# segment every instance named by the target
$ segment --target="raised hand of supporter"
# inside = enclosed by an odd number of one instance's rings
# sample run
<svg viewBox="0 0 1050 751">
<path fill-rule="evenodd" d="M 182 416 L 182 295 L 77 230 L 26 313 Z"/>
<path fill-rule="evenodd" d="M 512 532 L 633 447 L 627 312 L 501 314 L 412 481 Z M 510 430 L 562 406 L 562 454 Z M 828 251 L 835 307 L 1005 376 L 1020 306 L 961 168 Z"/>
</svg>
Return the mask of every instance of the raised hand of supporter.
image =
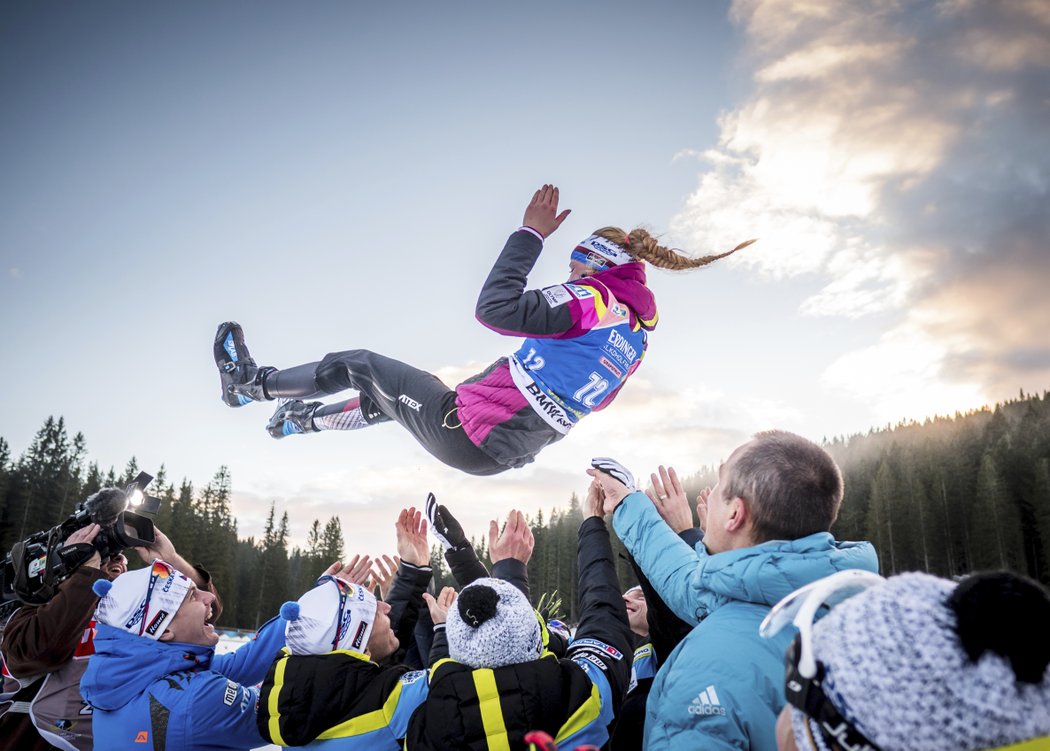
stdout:
<svg viewBox="0 0 1050 751">
<path fill-rule="evenodd" d="M 647 490 L 647 494 L 666 523 L 677 533 L 693 527 L 692 513 L 687 496 L 683 489 L 676 472 L 673 467 L 665 468 L 662 464 L 658 469 L 658 473 L 651 473 L 652 488 Z"/>
<path fill-rule="evenodd" d="M 581 508 L 584 519 L 604 516 L 604 494 L 601 484 L 595 479 L 592 480 L 588 487 L 585 501 Z"/>
<path fill-rule="evenodd" d="M 368 579 L 372 562 L 369 556 L 356 555 L 344 566 L 341 561 L 336 561 L 325 570 L 322 575 L 331 575 L 355 584 L 364 584 Z"/>
<path fill-rule="evenodd" d="M 633 474 L 622 464 L 608 457 L 597 457 L 592 460 L 592 468 L 587 470 L 587 474 L 600 484 L 604 497 L 604 510 L 606 514 L 612 514 L 625 497 L 636 490 Z"/>
<path fill-rule="evenodd" d="M 391 557 L 387 555 L 383 555 L 375 560 L 371 573 L 371 580 L 379 588 L 380 598 L 385 602 L 388 598 L 389 590 L 397 571 L 400 561 L 400 556 Z"/>
<path fill-rule="evenodd" d="M 436 598 L 428 592 L 423 592 L 423 597 L 430 613 L 432 622 L 436 624 L 446 623 L 448 613 L 457 596 L 456 592 L 452 587 L 446 586 L 441 591 Z"/>
<path fill-rule="evenodd" d="M 427 521 L 423 518 L 423 514 L 414 507 L 401 510 L 395 526 L 397 541 L 397 551 L 402 561 L 417 566 L 425 566 L 429 564 L 429 550 L 427 542 Z"/>
<path fill-rule="evenodd" d="M 460 549 L 468 544 L 465 534 L 461 525 L 444 505 L 438 504 L 433 493 L 428 493 L 426 504 L 426 513 L 431 532 L 446 551 Z"/>
<path fill-rule="evenodd" d="M 559 190 L 556 186 L 546 184 L 536 191 L 525 211 L 522 224 L 536 231 L 546 238 L 556 231 L 571 212 L 571 210 L 567 209 L 558 214 Z"/>
<path fill-rule="evenodd" d="M 174 559 L 177 555 L 174 546 L 166 535 L 158 528 L 154 525 L 154 542 L 148 546 L 139 546 L 133 548 L 138 555 L 145 563 L 150 564 L 156 557 L 166 562 L 174 564 Z"/>
<path fill-rule="evenodd" d="M 193 581 L 200 588 L 208 588 L 208 581 L 203 577 L 202 573 L 180 555 L 171 541 L 160 529 L 154 526 L 154 542 L 147 546 L 140 546 L 133 548 L 138 556 L 147 564 L 158 558 L 170 564 Z M 106 565 L 109 569 L 111 564 L 115 566 L 108 574 L 112 577 L 127 570 L 125 558 L 121 567 L 115 557 Z"/>
<path fill-rule="evenodd" d="M 63 542 L 62 547 L 70 546 L 83 543 L 86 544 L 91 544 L 97 536 L 101 529 L 100 525 L 92 523 L 70 534 L 68 538 Z M 81 565 L 90 568 L 101 569 L 101 556 L 96 549 L 90 558 Z"/>
<path fill-rule="evenodd" d="M 531 557 L 535 543 L 534 537 L 524 516 L 520 511 L 511 510 L 501 535 L 496 520 L 490 521 L 489 538 L 489 556 L 493 565 L 504 559 L 513 558 L 527 564 Z"/>
<path fill-rule="evenodd" d="M 706 531 L 707 527 L 708 499 L 712 491 L 712 487 L 708 486 L 701 489 L 696 500 L 696 509 L 701 531 Z"/>
</svg>

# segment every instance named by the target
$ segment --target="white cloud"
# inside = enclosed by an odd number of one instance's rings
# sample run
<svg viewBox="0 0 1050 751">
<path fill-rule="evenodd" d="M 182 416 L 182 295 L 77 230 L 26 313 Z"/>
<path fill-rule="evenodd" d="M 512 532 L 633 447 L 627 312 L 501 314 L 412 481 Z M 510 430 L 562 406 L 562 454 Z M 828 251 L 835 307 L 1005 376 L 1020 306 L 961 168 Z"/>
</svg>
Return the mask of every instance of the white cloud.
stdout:
<svg viewBox="0 0 1050 751">
<path fill-rule="evenodd" d="M 895 424 L 903 419 L 918 419 L 939 414 L 943 415 L 978 407 L 986 403 L 984 390 L 979 382 L 945 381 L 942 377 L 943 364 L 953 344 L 930 335 L 917 326 L 905 324 L 885 333 L 876 345 L 849 352 L 834 362 L 822 376 L 822 384 L 865 400 L 877 425 Z"/>
<path fill-rule="evenodd" d="M 875 346 L 844 354 L 825 374 L 824 384 L 868 401 L 892 419 L 967 406 L 1014 393 L 1018 386 L 1034 388 L 1050 369 L 1050 355 L 1032 328 L 1050 324 L 1050 302 L 1035 299 L 1024 311 L 1006 305 L 1009 291 L 990 285 L 994 277 L 1026 290 L 1025 277 L 1046 279 L 1050 226 L 1045 209 L 1050 188 L 1050 132 L 1045 125 L 1050 99 L 1050 6 L 1029 1 L 856 4 L 813 0 L 735 0 L 730 15 L 745 33 L 744 55 L 754 70 L 753 94 L 721 117 L 719 145 L 703 153 L 708 168 L 673 225 L 686 247 L 719 249 L 756 235 L 762 242 L 727 261 L 774 279 L 814 275 L 824 286 L 799 304 L 802 314 L 855 318 L 878 313 L 896 321 Z M 1011 317 L 989 315 L 991 307 Z"/>
</svg>

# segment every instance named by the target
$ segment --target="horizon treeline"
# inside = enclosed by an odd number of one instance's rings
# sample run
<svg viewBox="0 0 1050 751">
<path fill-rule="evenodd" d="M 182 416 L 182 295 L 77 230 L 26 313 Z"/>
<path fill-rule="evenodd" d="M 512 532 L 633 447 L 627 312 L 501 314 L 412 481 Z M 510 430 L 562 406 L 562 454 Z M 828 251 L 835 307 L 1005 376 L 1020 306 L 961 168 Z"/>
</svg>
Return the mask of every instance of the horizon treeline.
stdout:
<svg viewBox="0 0 1050 751">
<path fill-rule="evenodd" d="M 883 575 L 915 570 L 956 577 L 976 570 L 1008 568 L 1050 585 L 1050 391 L 962 414 L 901 424 L 824 442 L 842 469 L 846 487 L 842 510 L 832 531 L 839 540 L 869 540 L 878 548 Z M 232 479 L 223 465 L 205 486 L 196 488 L 186 479 L 174 483 L 163 466 L 148 491 L 163 501 L 154 521 L 183 557 L 206 568 L 214 577 L 225 605 L 220 625 L 227 628 L 255 628 L 276 613 L 282 603 L 303 593 L 329 562 L 348 554 L 339 516 L 311 522 L 304 546 L 289 547 L 289 515 L 272 504 L 262 537 L 241 538 L 230 505 Z M 5 555 L 14 543 L 63 521 L 79 502 L 102 487 L 127 485 L 140 471 L 133 457 L 119 473 L 113 467 L 103 472 L 96 462 L 86 463 L 86 441 L 81 432 L 69 437 L 63 418 L 49 417 L 21 457 L 13 459 L 7 441 L 0 436 L 0 550 Z M 580 521 L 579 498 L 572 492 L 563 506 L 528 517 L 537 542 L 528 568 L 533 599 L 556 590 L 563 601 L 559 616 L 576 620 L 576 533 Z M 716 478 L 714 467 L 678 468 L 690 498 Z M 436 544 L 431 555 L 436 587 L 454 583 Z M 614 537 L 618 572 L 624 589 L 636 582 L 621 545 Z M 488 564 L 485 538 L 473 540 L 482 561 Z M 132 568 L 142 565 L 134 551 L 128 551 Z"/>
</svg>

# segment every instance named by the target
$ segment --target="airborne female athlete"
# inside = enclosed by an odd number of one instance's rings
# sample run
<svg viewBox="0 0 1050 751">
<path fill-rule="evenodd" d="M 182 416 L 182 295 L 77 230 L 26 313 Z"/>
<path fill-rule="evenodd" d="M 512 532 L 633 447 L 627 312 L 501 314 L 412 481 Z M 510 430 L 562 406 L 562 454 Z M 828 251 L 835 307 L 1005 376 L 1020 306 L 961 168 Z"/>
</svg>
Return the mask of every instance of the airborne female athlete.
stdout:
<svg viewBox="0 0 1050 751">
<path fill-rule="evenodd" d="M 431 374 L 370 351 L 358 349 L 328 354 L 323 360 L 283 370 L 257 366 L 246 347 L 242 328 L 232 321 L 219 325 L 213 351 L 221 376 L 223 401 L 235 408 L 253 401 L 283 399 L 266 428 L 273 438 L 325 430 L 352 430 L 392 420 L 404 426 L 429 453 L 448 465 L 473 475 L 489 475 L 529 464 L 543 447 L 562 438 L 582 417 L 611 403 L 626 380 L 638 368 L 658 317 L 654 296 L 646 285 L 644 260 L 660 268 L 681 270 L 704 266 L 753 242 L 749 241 L 725 253 L 693 259 L 661 246 L 643 229 L 601 228 L 572 251 L 568 282 L 525 292 L 526 281 L 547 237 L 568 217 L 569 209 L 558 213 L 559 190 L 547 184 L 535 193 L 525 212 L 523 226 L 511 235 L 482 287 L 475 314 L 483 325 L 505 335 L 527 337 L 518 350 L 452 389 Z M 350 389 L 360 392 L 355 398 L 332 405 L 308 400 Z"/>
</svg>

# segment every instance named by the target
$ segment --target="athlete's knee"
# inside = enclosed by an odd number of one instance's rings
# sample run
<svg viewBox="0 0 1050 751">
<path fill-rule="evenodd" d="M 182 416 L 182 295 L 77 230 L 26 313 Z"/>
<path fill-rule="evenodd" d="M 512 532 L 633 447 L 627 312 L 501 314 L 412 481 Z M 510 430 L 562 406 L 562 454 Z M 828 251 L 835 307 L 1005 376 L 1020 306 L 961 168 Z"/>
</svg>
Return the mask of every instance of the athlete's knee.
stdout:
<svg viewBox="0 0 1050 751">
<path fill-rule="evenodd" d="M 351 363 L 372 360 L 377 354 L 367 349 L 353 349 L 344 351 L 328 353 L 322 360 L 322 365 L 329 363 Z"/>
<path fill-rule="evenodd" d="M 372 360 L 375 356 L 372 351 L 361 349 L 330 353 L 323 358 L 316 371 L 316 379 L 319 386 L 326 391 L 330 393 L 349 388 L 355 389 L 359 388 L 354 376 L 370 370 Z"/>
</svg>

